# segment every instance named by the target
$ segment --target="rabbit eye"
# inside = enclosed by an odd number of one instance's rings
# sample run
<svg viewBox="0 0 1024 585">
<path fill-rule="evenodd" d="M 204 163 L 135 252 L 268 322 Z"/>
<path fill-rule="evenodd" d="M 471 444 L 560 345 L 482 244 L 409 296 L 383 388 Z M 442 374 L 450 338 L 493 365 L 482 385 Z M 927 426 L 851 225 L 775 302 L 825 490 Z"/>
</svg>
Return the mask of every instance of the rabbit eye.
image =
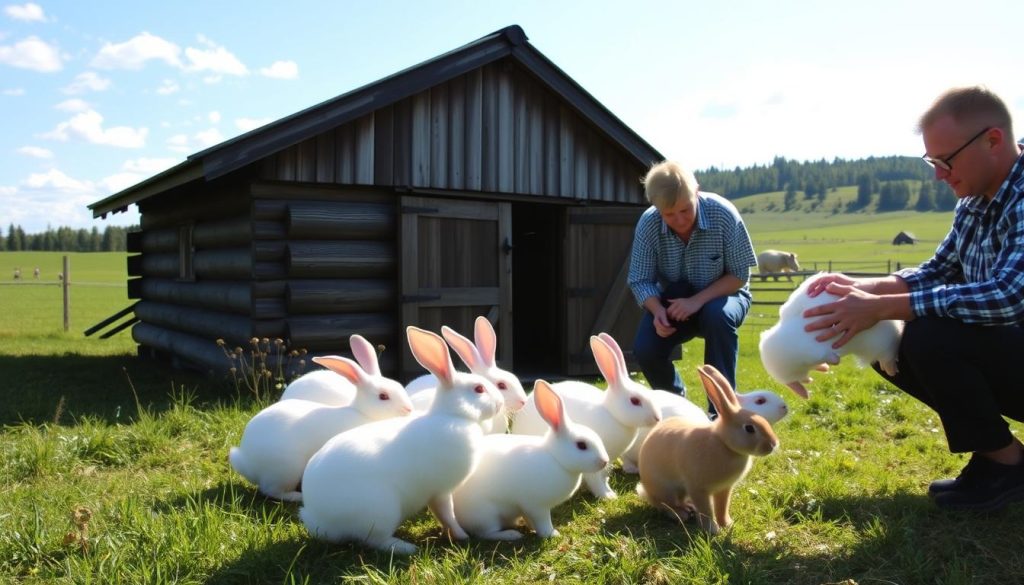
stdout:
<svg viewBox="0 0 1024 585">
<path fill-rule="evenodd" d="M 755 401 L 756 404 L 761 405 L 765 404 L 768 401 L 763 397 L 758 397 Z"/>
<path fill-rule="evenodd" d="M 498 382 L 497 385 L 498 389 L 503 391 L 507 390 L 508 386 L 505 382 Z"/>
<path fill-rule="evenodd" d="M 589 448 L 588 447 L 585 441 L 577 441 L 576 444 L 578 450 L 585 451 Z"/>
<path fill-rule="evenodd" d="M 639 398 L 633 396 L 630 400 L 631 404 L 635 406 L 639 406 L 641 402 Z"/>
<path fill-rule="evenodd" d="M 474 389 L 474 392 L 478 394 L 482 394 L 486 392 L 486 391 L 483 385 L 476 385 Z"/>
<path fill-rule="evenodd" d="M 378 397 L 380 401 L 385 401 L 390 400 L 390 398 L 389 394 L 385 392 L 381 392 Z"/>
<path fill-rule="evenodd" d="M 747 423 L 749 424 L 745 424 L 743 428 L 746 432 L 750 434 L 754 434 L 755 433 L 755 429 L 754 425 Z"/>
</svg>

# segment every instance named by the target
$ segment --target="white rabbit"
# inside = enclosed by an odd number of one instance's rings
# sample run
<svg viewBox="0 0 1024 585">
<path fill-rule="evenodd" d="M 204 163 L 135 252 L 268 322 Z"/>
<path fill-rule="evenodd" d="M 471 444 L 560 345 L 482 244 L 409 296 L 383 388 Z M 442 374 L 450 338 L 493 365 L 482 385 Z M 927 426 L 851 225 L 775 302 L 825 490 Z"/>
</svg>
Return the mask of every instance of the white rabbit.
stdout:
<svg viewBox="0 0 1024 585">
<path fill-rule="evenodd" d="M 280 400 L 293 399 L 301 399 L 336 406 L 344 406 L 350 404 L 355 396 L 355 386 L 346 378 L 328 369 L 309 372 L 294 380 L 285 388 Z M 381 376 L 376 350 L 368 341 L 357 333 L 350 337 L 350 349 L 355 359 L 366 372 L 374 376 Z"/>
<path fill-rule="evenodd" d="M 355 398 L 349 406 L 332 406 L 300 399 L 292 399 L 276 402 L 256 414 L 246 425 L 239 446 L 230 448 L 229 461 L 236 471 L 258 486 L 261 492 L 271 497 L 287 501 L 302 501 L 302 493 L 297 489 L 307 461 L 333 436 L 369 422 L 408 415 L 412 412 L 412 405 L 404 388 L 399 382 L 366 372 L 356 362 L 340 356 L 313 357 L 314 362 L 332 369 L 332 375 L 347 379 L 355 389 Z"/>
<path fill-rule="evenodd" d="M 504 407 L 494 418 L 484 423 L 484 432 L 495 433 L 505 433 L 508 429 L 508 414 L 518 412 L 526 403 L 527 397 L 520 380 L 512 373 L 496 366 L 496 333 L 487 317 L 477 316 L 474 326 L 474 343 L 454 330 L 446 326 L 441 327 L 442 334 L 472 373 L 483 376 L 492 382 L 502 394 Z M 431 374 L 426 374 L 411 381 L 406 387 L 417 411 L 426 411 L 432 401 L 437 383 L 436 377 Z"/>
<path fill-rule="evenodd" d="M 702 527 L 712 534 L 732 524 L 729 508 L 732 489 L 751 468 L 752 457 L 771 454 L 778 447 L 779 442 L 770 424 L 760 415 L 741 408 L 730 384 L 713 366 L 703 365 L 698 370 L 709 398 L 720 415 L 713 421 L 691 421 L 678 417 L 668 418 L 654 427 L 641 448 L 639 461 L 640 481 L 635 491 L 647 502 L 682 520 L 688 519 L 695 508 Z"/>
<path fill-rule="evenodd" d="M 776 393 L 766 390 L 757 390 L 746 393 L 736 393 L 741 407 L 761 415 L 771 424 L 775 424 L 788 414 L 788 407 L 783 399 Z M 655 403 L 660 409 L 663 420 L 670 417 L 682 417 L 692 421 L 708 421 L 707 413 L 687 399 L 673 392 L 655 389 L 652 394 Z M 623 471 L 632 474 L 638 473 L 639 454 L 642 444 L 652 427 L 642 427 L 638 432 L 637 437 L 631 446 L 621 457 Z"/>
<path fill-rule="evenodd" d="M 661 418 L 659 410 L 651 398 L 651 390 L 630 378 L 621 349 L 610 335 L 602 333 L 590 338 L 591 349 L 599 369 L 607 382 L 607 389 L 603 391 L 594 386 L 576 381 L 558 382 L 552 386 L 562 398 L 568 415 L 578 423 L 592 428 L 601 438 L 607 453 L 613 462 L 633 443 L 639 427 L 652 426 Z M 512 433 L 542 435 L 548 427 L 539 414 L 533 394 L 525 406 L 513 419 Z M 617 497 L 608 482 L 610 466 L 600 471 L 583 475 L 589 491 L 598 498 L 607 499 Z"/>
<path fill-rule="evenodd" d="M 494 385 L 481 376 L 457 372 L 453 367 L 447 346 L 441 336 L 409 325 L 407 332 L 409 345 L 416 360 L 439 379 L 439 385 L 432 408 L 423 416 L 375 422 L 338 435 L 330 440 L 309 460 L 302 478 L 304 501 L 298 515 L 311 535 L 330 541 L 358 540 L 377 549 L 412 555 L 417 546 L 393 536 L 401 522 L 428 506 L 452 538 L 463 539 L 468 536 L 455 519 L 451 493 L 475 468 L 480 440 L 483 435 L 480 422 L 495 415 L 501 404 L 501 397 Z"/>
<path fill-rule="evenodd" d="M 471 535 L 491 540 L 516 540 L 523 536 L 515 527 L 519 518 L 524 518 L 540 537 L 558 536 L 551 519 L 551 509 L 569 499 L 581 484 L 581 473 L 599 471 L 608 464 L 609 458 L 598 435 L 590 428 L 574 423 L 565 411 L 562 400 L 545 380 L 537 380 L 534 389 L 538 410 L 550 429 L 544 437 L 510 434 L 491 434 L 484 437 L 481 445 L 479 465 L 453 493 L 455 515 L 461 526 Z"/>
<path fill-rule="evenodd" d="M 279 400 L 296 399 L 304 400 L 332 406 L 345 406 L 351 403 L 355 397 L 355 386 L 350 382 L 329 369 L 323 369 L 309 372 L 294 380 L 286 387 Z"/>
<path fill-rule="evenodd" d="M 902 321 L 890 320 L 880 321 L 870 328 L 860 332 L 837 350 L 831 348 L 835 338 L 819 342 L 815 338 L 821 331 L 810 332 L 803 330 L 809 319 L 802 316 L 807 309 L 832 302 L 840 298 L 826 291 L 813 298 L 807 295 L 807 289 L 816 278 L 810 278 L 800 285 L 780 308 L 780 319 L 775 325 L 761 334 L 759 346 L 761 360 L 767 372 L 777 381 L 787 386 L 803 398 L 808 398 L 808 393 L 803 383 L 812 381 L 808 374 L 810 370 L 828 371 L 828 364 L 838 364 L 841 356 L 854 353 L 860 366 L 878 361 L 881 369 L 890 375 L 897 374 L 897 360 L 903 325 Z"/>
</svg>

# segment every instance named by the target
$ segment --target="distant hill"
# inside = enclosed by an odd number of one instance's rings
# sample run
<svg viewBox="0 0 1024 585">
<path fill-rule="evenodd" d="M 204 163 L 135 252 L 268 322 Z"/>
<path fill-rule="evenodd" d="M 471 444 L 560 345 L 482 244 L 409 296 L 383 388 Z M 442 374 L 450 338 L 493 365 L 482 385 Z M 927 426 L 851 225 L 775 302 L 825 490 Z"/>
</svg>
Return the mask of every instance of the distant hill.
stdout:
<svg viewBox="0 0 1024 585">
<path fill-rule="evenodd" d="M 781 203 L 765 211 L 791 211 L 805 206 L 803 202 L 816 200 L 819 206 L 835 207 L 836 199 L 828 195 L 843 187 L 854 187 L 854 196 L 841 202 L 838 211 L 847 212 L 867 210 L 890 211 L 909 209 L 920 211 L 949 210 L 955 205 L 956 197 L 946 184 L 934 180 L 932 169 L 918 157 L 890 156 L 851 160 L 840 159 L 800 162 L 777 156 L 771 164 L 724 170 L 713 167 L 695 173 L 702 189 L 720 194 L 735 201 L 755 194 L 782 193 Z M 743 207 L 740 201 L 736 201 L 737 207 Z"/>
</svg>

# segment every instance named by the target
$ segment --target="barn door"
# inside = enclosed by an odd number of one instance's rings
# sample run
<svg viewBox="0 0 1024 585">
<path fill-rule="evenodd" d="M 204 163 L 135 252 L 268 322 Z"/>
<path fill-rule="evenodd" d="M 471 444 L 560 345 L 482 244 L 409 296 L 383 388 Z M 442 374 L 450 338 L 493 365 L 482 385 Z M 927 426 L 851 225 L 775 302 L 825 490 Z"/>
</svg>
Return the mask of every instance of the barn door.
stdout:
<svg viewBox="0 0 1024 585">
<path fill-rule="evenodd" d="M 626 354 L 628 362 L 632 362 L 632 342 L 641 313 L 626 283 L 635 224 L 644 208 L 635 207 L 582 207 L 569 209 L 566 218 L 564 257 L 566 294 L 565 299 L 565 328 L 567 340 L 567 372 L 571 375 L 598 374 L 589 343 L 590 336 L 605 331 L 616 339 Z"/>
<path fill-rule="evenodd" d="M 406 342 L 405 326 L 412 325 L 438 333 L 442 325 L 447 325 L 469 338 L 473 339 L 473 322 L 478 315 L 487 316 L 497 332 L 497 360 L 506 370 L 512 367 L 511 283 L 512 277 L 511 207 L 509 203 L 442 199 L 406 195 L 402 200 L 400 279 L 401 283 L 402 353 L 401 369 L 406 380 L 425 372 L 412 356 Z M 457 356 L 453 356 L 456 365 L 463 369 Z"/>
</svg>

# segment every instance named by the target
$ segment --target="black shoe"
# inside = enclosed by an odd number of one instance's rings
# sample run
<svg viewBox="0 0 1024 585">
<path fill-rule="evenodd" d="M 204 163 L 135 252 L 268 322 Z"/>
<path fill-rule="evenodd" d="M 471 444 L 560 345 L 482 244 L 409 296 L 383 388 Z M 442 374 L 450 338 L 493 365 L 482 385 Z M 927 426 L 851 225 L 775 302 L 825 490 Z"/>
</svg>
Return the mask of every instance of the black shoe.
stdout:
<svg viewBox="0 0 1024 585">
<path fill-rule="evenodd" d="M 941 481 L 937 491 L 933 496 L 935 504 L 941 508 L 951 510 L 965 510 L 981 512 L 996 511 L 1013 502 L 1024 500 L 1024 461 L 1015 465 L 1004 465 L 979 455 L 975 454 L 957 479 Z"/>
<path fill-rule="evenodd" d="M 964 484 L 969 484 L 973 481 L 973 477 L 977 475 L 981 467 L 984 467 L 984 462 L 988 460 L 974 452 L 967 464 L 956 478 L 942 479 L 931 482 L 928 488 L 927 494 L 929 498 L 933 498 L 938 494 L 954 490 Z"/>
</svg>

